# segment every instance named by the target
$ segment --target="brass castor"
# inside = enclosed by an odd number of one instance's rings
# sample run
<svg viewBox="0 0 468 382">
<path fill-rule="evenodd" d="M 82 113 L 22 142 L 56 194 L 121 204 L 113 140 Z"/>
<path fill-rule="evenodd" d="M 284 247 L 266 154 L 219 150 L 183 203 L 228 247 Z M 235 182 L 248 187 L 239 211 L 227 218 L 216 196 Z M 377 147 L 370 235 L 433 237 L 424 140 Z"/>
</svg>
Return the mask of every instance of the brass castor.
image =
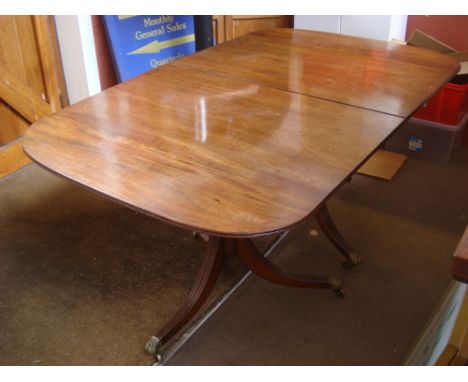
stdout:
<svg viewBox="0 0 468 382">
<path fill-rule="evenodd" d="M 207 242 L 209 238 L 208 235 L 201 233 L 193 231 L 192 233 L 192 237 L 196 240 L 205 243 Z"/>
<path fill-rule="evenodd" d="M 351 269 L 351 268 L 361 264 L 363 262 L 362 258 L 355 253 L 351 253 L 348 258 L 348 259 L 343 262 L 342 264 L 345 269 Z"/>
<path fill-rule="evenodd" d="M 330 288 L 338 297 L 343 298 L 344 296 L 343 284 L 341 280 L 333 278 L 331 278 L 329 282 L 330 286 Z"/>
<path fill-rule="evenodd" d="M 334 290 L 335 293 L 338 297 L 343 298 L 345 297 L 344 290 L 342 289 L 341 289 Z"/>
<path fill-rule="evenodd" d="M 161 342 L 158 337 L 152 336 L 149 341 L 145 344 L 145 350 L 152 355 L 153 355 L 155 361 L 152 366 L 159 366 L 162 360 L 162 356 L 160 352 Z"/>
</svg>

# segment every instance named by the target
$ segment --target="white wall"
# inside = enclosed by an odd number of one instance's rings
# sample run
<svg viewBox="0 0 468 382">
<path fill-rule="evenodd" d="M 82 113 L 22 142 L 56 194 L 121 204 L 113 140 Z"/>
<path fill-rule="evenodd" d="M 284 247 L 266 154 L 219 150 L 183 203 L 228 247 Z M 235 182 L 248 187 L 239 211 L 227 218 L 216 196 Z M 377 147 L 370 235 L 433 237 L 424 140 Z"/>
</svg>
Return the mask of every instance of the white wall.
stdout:
<svg viewBox="0 0 468 382">
<path fill-rule="evenodd" d="M 55 16 L 55 20 L 66 85 L 70 104 L 72 104 L 97 93 L 101 91 L 97 61 L 94 40 L 91 16 L 83 15 L 78 16 Z"/>
<path fill-rule="evenodd" d="M 324 32 L 336 33 L 340 33 L 341 23 L 341 16 L 337 15 L 322 15 L 324 16 L 316 15 L 298 15 L 294 17 L 294 28 L 301 29 L 309 29 Z"/>
<path fill-rule="evenodd" d="M 407 20 L 408 16 L 404 15 L 394 15 L 391 20 L 389 36 L 389 40 L 393 38 L 398 39 L 402 41 L 406 41 L 405 40 L 407 25 Z"/>
<path fill-rule="evenodd" d="M 294 28 L 307 29 L 355 36 L 388 41 L 395 37 L 400 40 L 404 40 L 406 31 L 407 15 L 368 15 L 364 16 L 354 15 L 297 15 L 294 20 Z"/>
</svg>

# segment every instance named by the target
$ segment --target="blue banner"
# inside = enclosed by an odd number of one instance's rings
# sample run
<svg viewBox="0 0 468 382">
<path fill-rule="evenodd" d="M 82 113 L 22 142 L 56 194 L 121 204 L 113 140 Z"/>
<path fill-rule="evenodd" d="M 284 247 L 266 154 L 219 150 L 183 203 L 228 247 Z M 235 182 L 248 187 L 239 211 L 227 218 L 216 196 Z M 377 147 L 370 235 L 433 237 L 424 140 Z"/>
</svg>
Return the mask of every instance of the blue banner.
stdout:
<svg viewBox="0 0 468 382">
<path fill-rule="evenodd" d="M 121 82 L 177 59 L 195 52 L 195 37 L 193 16 L 104 16 L 104 22 L 113 54 L 118 76 Z"/>
</svg>

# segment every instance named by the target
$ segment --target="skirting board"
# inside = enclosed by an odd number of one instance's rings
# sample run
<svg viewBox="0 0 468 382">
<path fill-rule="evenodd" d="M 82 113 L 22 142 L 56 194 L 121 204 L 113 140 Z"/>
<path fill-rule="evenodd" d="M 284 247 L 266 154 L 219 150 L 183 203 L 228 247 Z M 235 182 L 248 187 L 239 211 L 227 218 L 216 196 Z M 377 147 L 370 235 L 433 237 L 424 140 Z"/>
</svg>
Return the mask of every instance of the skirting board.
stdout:
<svg viewBox="0 0 468 382">
<path fill-rule="evenodd" d="M 0 179 L 21 168 L 32 162 L 26 155 L 23 150 L 21 138 L 3 147 L 0 147 Z"/>
</svg>

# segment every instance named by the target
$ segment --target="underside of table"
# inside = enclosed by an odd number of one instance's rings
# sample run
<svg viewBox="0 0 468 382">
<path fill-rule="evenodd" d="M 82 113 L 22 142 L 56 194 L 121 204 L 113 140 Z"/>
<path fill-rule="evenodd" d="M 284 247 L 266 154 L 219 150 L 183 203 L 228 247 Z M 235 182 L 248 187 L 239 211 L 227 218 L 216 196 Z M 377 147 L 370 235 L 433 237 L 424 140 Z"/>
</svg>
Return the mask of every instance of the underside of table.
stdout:
<svg viewBox="0 0 468 382">
<path fill-rule="evenodd" d="M 255 246 L 252 240 L 248 238 L 230 238 L 210 235 L 204 240 L 205 252 L 203 260 L 195 282 L 186 300 L 177 312 L 145 345 L 145 350 L 154 356 L 156 366 L 162 361 L 161 347 L 167 343 L 196 314 L 208 297 L 219 275 L 222 265 L 225 256 L 238 256 L 247 268 L 260 277 L 277 284 L 292 287 L 330 289 L 340 297 L 344 297 L 343 285 L 341 280 L 329 276 L 292 274 L 283 271 L 261 253 Z M 326 236 L 345 258 L 343 265 L 346 269 L 362 263 L 361 259 L 338 231 L 328 211 L 329 210 L 324 202 L 315 214 L 316 220 Z"/>
</svg>

